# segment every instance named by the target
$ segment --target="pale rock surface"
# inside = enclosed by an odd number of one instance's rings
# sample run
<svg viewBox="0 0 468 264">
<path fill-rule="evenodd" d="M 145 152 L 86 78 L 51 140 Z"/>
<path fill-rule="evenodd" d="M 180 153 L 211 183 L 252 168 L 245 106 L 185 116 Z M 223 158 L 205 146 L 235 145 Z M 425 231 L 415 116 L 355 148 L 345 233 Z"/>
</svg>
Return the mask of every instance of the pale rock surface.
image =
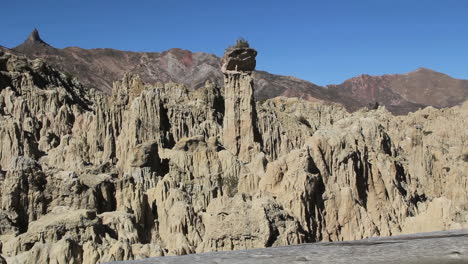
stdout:
<svg viewBox="0 0 468 264">
<path fill-rule="evenodd" d="M 144 84 L 137 75 L 127 74 L 115 82 L 112 96 L 83 88 L 78 81 L 58 72 L 40 60 L 33 61 L 0 51 L 0 240 L 3 244 L 2 254 L 9 263 L 98 263 L 160 256 L 289 245 L 307 242 L 351 240 L 377 236 L 468 227 L 468 104 L 440 110 L 429 108 L 404 116 L 395 117 L 383 108 L 348 113 L 340 106 L 281 97 L 254 104 L 250 72 L 254 69 L 256 52 L 245 50 L 239 53 L 227 53 L 224 90 L 209 81 L 198 91 L 190 91 L 182 85 L 173 83 Z"/>
<path fill-rule="evenodd" d="M 205 235 L 202 243 L 197 247 L 197 252 L 223 251 L 265 247 L 295 244 L 301 243 L 305 241 L 305 234 L 298 223 L 272 198 L 260 197 L 249 197 L 239 194 L 233 197 L 221 197 L 212 201 L 207 208 L 207 212 L 202 214 L 202 219 L 205 224 Z M 218 231 L 223 229 L 223 233 Z"/>
<path fill-rule="evenodd" d="M 257 102 L 258 120 L 257 126 L 262 139 L 263 150 L 271 160 L 275 160 L 293 150 L 301 147 L 305 144 L 305 140 L 314 134 L 316 130 L 330 126 L 335 122 L 343 118 L 348 115 L 344 108 L 337 105 L 324 105 L 320 103 L 306 101 L 296 98 L 277 97 L 258 104 Z"/>
<path fill-rule="evenodd" d="M 257 125 L 256 108 L 254 97 L 253 79 L 250 73 L 255 69 L 257 52 L 253 49 L 249 48 L 231 48 L 226 51 L 222 61 L 222 71 L 224 75 L 225 106 L 223 124 L 223 145 L 241 160 L 246 163 L 250 162 L 253 156 L 260 151 L 260 145 Z"/>
</svg>

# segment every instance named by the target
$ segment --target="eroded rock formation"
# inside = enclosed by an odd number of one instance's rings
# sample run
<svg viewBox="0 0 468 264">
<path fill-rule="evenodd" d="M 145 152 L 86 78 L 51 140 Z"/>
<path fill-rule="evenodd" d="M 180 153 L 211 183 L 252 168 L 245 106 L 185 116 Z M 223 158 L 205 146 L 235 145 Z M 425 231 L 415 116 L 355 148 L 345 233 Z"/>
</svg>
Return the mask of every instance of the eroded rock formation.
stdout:
<svg viewBox="0 0 468 264">
<path fill-rule="evenodd" d="M 250 162 L 253 156 L 260 151 L 260 145 L 258 141 L 258 129 L 256 125 L 256 108 L 254 98 L 253 80 L 251 73 L 255 68 L 257 51 L 251 48 L 238 48 L 232 47 L 226 51 L 222 60 L 222 71 L 224 75 L 225 107 L 223 123 L 223 145 L 241 160 L 245 162 Z"/>
<path fill-rule="evenodd" d="M 40 60 L 31 60 L 0 51 L 0 239 L 3 245 L 2 254 L 9 263 L 90 263 L 202 252 L 277 246 L 319 241 L 337 241 L 414 232 L 461 228 L 468 224 L 468 122 L 468 103 L 447 109 L 429 108 L 397 118 L 383 108 L 348 113 L 340 106 L 281 97 L 255 104 L 252 98 L 253 88 L 250 72 L 255 66 L 255 51 L 248 49 L 242 52 L 228 53 L 225 68 L 225 88 L 208 81 L 200 90 L 190 91 L 185 86 L 173 83 L 144 84 L 137 75 L 128 74 L 116 82 L 111 96 L 83 88 L 78 81 L 57 71 Z"/>
</svg>

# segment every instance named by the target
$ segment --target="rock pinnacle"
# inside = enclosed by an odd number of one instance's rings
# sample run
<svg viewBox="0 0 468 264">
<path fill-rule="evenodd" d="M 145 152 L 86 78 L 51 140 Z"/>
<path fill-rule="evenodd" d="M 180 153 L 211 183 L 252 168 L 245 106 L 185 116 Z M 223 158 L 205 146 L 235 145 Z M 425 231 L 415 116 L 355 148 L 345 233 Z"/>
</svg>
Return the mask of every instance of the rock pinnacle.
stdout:
<svg viewBox="0 0 468 264">
<path fill-rule="evenodd" d="M 26 42 L 35 43 L 37 42 L 46 44 L 41 38 L 39 34 L 39 32 L 36 27 L 28 37 L 26 41 Z"/>
<path fill-rule="evenodd" d="M 20 45 L 14 48 L 14 50 L 24 53 L 28 53 L 30 51 L 38 51 L 38 49 L 42 49 L 46 48 L 47 49 L 52 47 L 49 44 L 42 40 L 40 36 L 39 31 L 35 28 L 24 42 Z"/>
<path fill-rule="evenodd" d="M 257 51 L 249 47 L 234 47 L 236 46 L 227 49 L 222 59 L 222 68 L 221 70 L 224 74 L 225 100 L 225 114 L 223 122 L 223 144 L 234 154 L 239 156 L 239 159 L 245 162 L 250 162 L 253 156 L 260 151 L 260 146 L 256 140 L 257 136 L 256 119 L 257 118 L 254 97 L 254 84 L 251 74 L 255 69 Z"/>
</svg>

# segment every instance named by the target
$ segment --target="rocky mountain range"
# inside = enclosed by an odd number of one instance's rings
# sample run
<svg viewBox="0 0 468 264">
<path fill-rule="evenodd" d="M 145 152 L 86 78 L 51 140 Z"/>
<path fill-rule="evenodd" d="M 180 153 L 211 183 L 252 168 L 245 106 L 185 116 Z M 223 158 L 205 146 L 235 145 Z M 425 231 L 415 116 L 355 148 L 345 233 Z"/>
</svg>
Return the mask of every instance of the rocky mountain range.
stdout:
<svg viewBox="0 0 468 264">
<path fill-rule="evenodd" d="M 257 86 L 262 90 L 262 80 L 287 88 L 292 82 L 299 85 L 276 92 L 290 96 L 301 95 L 304 81 L 255 71 L 257 51 L 249 47 L 230 47 L 221 60 L 211 55 L 186 53 L 198 63 L 175 56 L 186 51 L 134 55 L 138 58 L 167 61 L 167 77 L 162 74 L 158 82 L 145 83 L 153 66 L 142 67 L 143 78 L 131 71 L 113 83 L 112 88 L 88 89 L 98 74 L 85 78 L 73 78 L 57 66 L 74 68 L 73 64 L 56 64 L 62 59 L 90 60 L 81 67 L 99 67 L 104 71 L 125 71 L 116 66 L 125 64 L 133 53 L 101 50 L 54 49 L 40 39 L 36 31 L 21 47 L 0 51 L 0 234 L 2 260 L 11 263 L 97 263 L 161 256 L 279 246 L 321 241 L 340 241 L 427 231 L 467 228 L 468 219 L 468 102 L 442 109 L 430 107 L 402 116 L 395 116 L 384 107 L 366 108 L 350 113 L 341 105 L 312 97 L 276 97 L 264 100 L 254 100 Z M 29 45 L 42 47 L 29 51 L 52 52 L 44 60 L 24 57 Z M 360 96 L 358 80 L 343 88 L 317 87 L 314 91 L 347 89 Z M 193 80 L 193 86 L 173 82 L 172 78 L 185 76 L 168 73 L 194 71 L 185 81 Z M 194 81 L 203 69 L 212 69 L 220 79 Z M 198 64 L 204 56 L 212 57 L 219 65 Z M 115 63 L 110 65 L 96 63 L 112 57 Z M 183 61 L 191 67 L 178 68 Z M 115 54 L 123 55 L 121 64 Z M 91 82 L 82 85 L 79 79 Z"/>
<path fill-rule="evenodd" d="M 377 104 L 384 105 L 391 112 L 395 114 L 406 114 L 428 106 L 439 107 L 448 107 L 460 104 L 468 98 L 468 80 L 459 80 L 438 72 L 422 68 L 406 74 L 397 74 L 378 76 L 363 75 L 350 79 L 339 85 L 318 86 L 310 82 L 289 76 L 274 75 L 263 71 L 257 71 L 253 73 L 255 85 L 255 96 L 257 100 L 264 100 L 278 96 L 297 97 L 312 101 L 319 101 L 342 104 L 349 111 L 355 111 L 363 107 L 373 106 Z M 35 28 L 25 42 L 9 51 L 27 55 L 31 58 L 43 58 L 51 65 L 70 76 L 75 76 L 87 87 L 95 88 L 110 94 L 114 81 L 120 79 L 127 72 L 139 75 L 145 83 L 166 82 L 170 81 L 187 85 L 190 89 L 197 89 L 204 86 L 205 81 L 209 80 L 219 85 L 223 85 L 223 77 L 219 70 L 221 59 L 212 54 L 198 52 L 194 53 L 188 50 L 172 49 L 162 52 L 132 52 L 109 49 L 84 49 L 77 47 L 72 47 L 61 49 L 55 48 L 43 41 Z"/>
</svg>

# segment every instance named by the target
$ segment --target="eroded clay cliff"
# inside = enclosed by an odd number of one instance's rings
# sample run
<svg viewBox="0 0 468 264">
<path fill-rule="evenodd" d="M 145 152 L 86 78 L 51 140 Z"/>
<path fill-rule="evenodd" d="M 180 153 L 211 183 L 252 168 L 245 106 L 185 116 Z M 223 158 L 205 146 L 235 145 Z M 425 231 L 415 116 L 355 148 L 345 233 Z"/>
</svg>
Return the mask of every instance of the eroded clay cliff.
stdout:
<svg viewBox="0 0 468 264">
<path fill-rule="evenodd" d="M 383 108 L 348 113 L 340 106 L 281 97 L 254 103 L 252 79 L 249 72 L 254 69 L 256 51 L 245 49 L 237 54 L 227 53 L 224 66 L 225 82 L 224 88 L 207 81 L 202 89 L 194 91 L 175 83 L 144 84 L 137 75 L 128 74 L 115 83 L 111 97 L 96 91 L 87 91 L 77 81 L 55 70 L 40 60 L 30 60 L 4 52 L 0 53 L 0 237 L 3 244 L 2 254 L 9 263 L 90 263 L 202 252 L 277 246 L 319 241 L 336 241 L 415 232 L 461 228 L 468 224 L 468 104 L 440 110 L 429 108 L 397 118 Z"/>
</svg>

